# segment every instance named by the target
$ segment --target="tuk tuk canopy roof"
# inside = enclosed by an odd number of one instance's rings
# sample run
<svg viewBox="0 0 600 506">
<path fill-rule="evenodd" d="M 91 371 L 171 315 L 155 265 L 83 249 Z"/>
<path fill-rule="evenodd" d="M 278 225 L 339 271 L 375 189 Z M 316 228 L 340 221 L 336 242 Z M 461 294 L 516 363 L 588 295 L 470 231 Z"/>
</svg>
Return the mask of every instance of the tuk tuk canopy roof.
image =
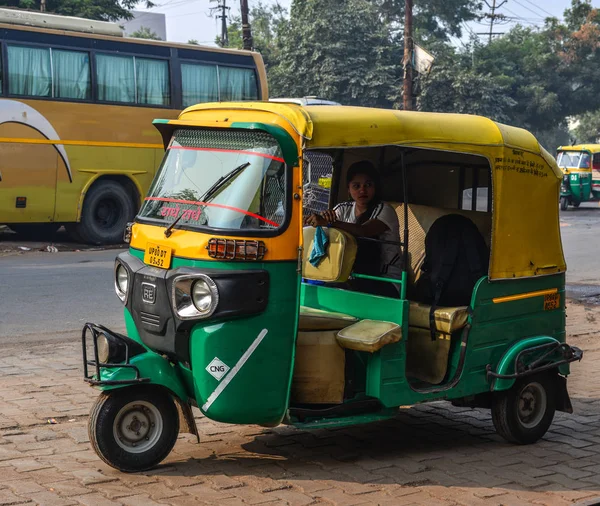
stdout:
<svg viewBox="0 0 600 506">
<path fill-rule="evenodd" d="M 283 128 L 303 149 L 353 148 L 395 145 L 482 156 L 488 160 L 492 174 L 492 215 L 490 279 L 501 279 L 537 276 L 566 271 L 559 229 L 558 202 L 562 173 L 552 155 L 542 148 L 534 136 L 526 130 L 501 124 L 480 116 L 377 109 L 342 106 L 307 106 L 270 102 L 241 102 L 237 103 L 212 103 L 195 105 L 183 111 L 177 120 L 164 121 L 172 128 L 179 126 L 229 127 L 244 124 L 264 124 Z M 170 136 L 167 130 L 162 129 L 164 137 Z"/>
<path fill-rule="evenodd" d="M 588 151 L 594 153 L 600 152 L 600 144 L 577 144 L 579 145 L 563 146 L 557 147 L 557 151 Z"/>
</svg>

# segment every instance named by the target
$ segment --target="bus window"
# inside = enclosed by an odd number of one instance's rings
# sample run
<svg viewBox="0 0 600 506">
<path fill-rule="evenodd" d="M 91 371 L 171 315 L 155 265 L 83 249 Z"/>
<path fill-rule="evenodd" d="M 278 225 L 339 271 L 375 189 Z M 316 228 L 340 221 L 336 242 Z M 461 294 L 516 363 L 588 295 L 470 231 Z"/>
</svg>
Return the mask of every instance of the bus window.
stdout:
<svg viewBox="0 0 600 506">
<path fill-rule="evenodd" d="M 167 61 L 116 55 L 97 54 L 97 61 L 98 98 L 100 101 L 133 103 L 165 106 L 170 105 L 169 65 Z"/>
<path fill-rule="evenodd" d="M 84 100 L 91 100 L 91 95 L 90 61 L 88 53 L 78 51 L 52 50 L 51 55 L 52 60 L 54 97 Z"/>
<path fill-rule="evenodd" d="M 8 45 L 8 54 L 9 94 L 22 95 L 48 97 L 52 96 L 50 48 L 42 48 Z"/>
<path fill-rule="evenodd" d="M 143 104 L 161 105 L 165 106 L 170 104 L 169 67 L 168 62 L 164 60 L 157 60 L 142 58 L 135 58 L 136 70 L 137 96 L 137 102 Z"/>
<path fill-rule="evenodd" d="M 134 62 L 133 57 L 96 54 L 96 68 L 98 92 L 98 101 L 115 102 L 135 103 L 135 92 Z"/>
<path fill-rule="evenodd" d="M 250 69 L 230 67 L 219 66 L 220 100 L 225 101 L 256 100 L 258 96 L 256 77 L 254 70 Z"/>
<path fill-rule="evenodd" d="M 187 107 L 197 103 L 219 101 L 218 90 L 218 84 L 217 69 L 216 65 L 212 65 L 181 63 L 182 81 L 182 90 L 183 106 Z"/>
</svg>

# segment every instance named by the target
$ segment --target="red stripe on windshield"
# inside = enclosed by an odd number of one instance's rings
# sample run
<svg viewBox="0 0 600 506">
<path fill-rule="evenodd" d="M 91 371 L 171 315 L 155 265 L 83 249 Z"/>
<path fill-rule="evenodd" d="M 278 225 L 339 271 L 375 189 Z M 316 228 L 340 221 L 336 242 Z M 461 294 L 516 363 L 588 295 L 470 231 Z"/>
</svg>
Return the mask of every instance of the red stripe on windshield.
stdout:
<svg viewBox="0 0 600 506">
<path fill-rule="evenodd" d="M 258 219 L 275 227 L 279 227 L 279 224 L 254 213 L 238 208 L 221 204 L 212 203 L 208 202 L 192 201 L 175 199 L 155 197 L 146 197 L 145 200 L 154 201 L 160 201 L 174 203 L 181 203 L 186 204 L 220 208 L 235 211 Z"/>
<path fill-rule="evenodd" d="M 210 151 L 230 153 L 236 153 L 241 154 L 252 155 L 265 158 L 274 160 L 285 164 L 285 159 L 262 153 L 255 152 L 230 149 L 208 148 L 202 148 L 182 146 L 172 146 L 167 149 L 187 150 L 200 151 Z"/>
</svg>

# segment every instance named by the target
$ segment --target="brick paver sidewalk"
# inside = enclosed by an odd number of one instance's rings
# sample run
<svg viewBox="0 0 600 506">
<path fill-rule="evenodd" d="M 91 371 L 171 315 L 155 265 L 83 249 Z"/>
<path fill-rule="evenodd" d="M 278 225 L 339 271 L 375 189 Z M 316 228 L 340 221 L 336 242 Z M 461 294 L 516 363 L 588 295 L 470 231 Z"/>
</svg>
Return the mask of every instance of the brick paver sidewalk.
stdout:
<svg viewBox="0 0 600 506">
<path fill-rule="evenodd" d="M 495 433 L 487 410 L 460 409 L 443 402 L 403 409 L 394 420 L 346 429 L 302 431 L 287 427 L 269 429 L 253 426 L 234 426 L 211 422 L 196 412 L 201 442 L 182 434 L 169 458 L 155 471 L 137 474 L 122 474 L 102 463 L 90 447 L 87 435 L 87 413 L 97 393 L 82 381 L 79 343 L 23 349 L 1 349 L 0 366 L 0 505 L 26 504 L 57 505 L 181 505 L 216 504 L 229 506 L 247 504 L 307 505 L 311 504 L 372 505 L 517 505 L 521 504 L 560 505 L 600 498 L 600 379 L 597 372 L 600 358 L 597 329 L 600 309 L 573 305 L 568 308 L 569 342 L 587 350 L 582 364 L 574 364 L 569 386 L 576 414 L 558 414 L 544 441 L 525 447 L 506 444 Z"/>
</svg>

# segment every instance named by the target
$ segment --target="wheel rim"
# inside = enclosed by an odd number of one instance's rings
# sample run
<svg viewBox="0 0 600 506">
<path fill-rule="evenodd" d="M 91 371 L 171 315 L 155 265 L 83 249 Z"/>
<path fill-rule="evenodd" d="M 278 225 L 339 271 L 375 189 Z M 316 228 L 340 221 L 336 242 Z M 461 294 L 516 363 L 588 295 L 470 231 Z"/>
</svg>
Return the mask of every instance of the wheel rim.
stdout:
<svg viewBox="0 0 600 506">
<path fill-rule="evenodd" d="M 105 198 L 98 202 L 94 215 L 96 223 L 103 229 L 111 229 L 119 222 L 121 215 L 121 209 L 119 204 L 115 199 Z"/>
<path fill-rule="evenodd" d="M 163 429 L 163 419 L 158 409 L 151 403 L 144 401 L 136 401 L 127 404 L 119 411 L 113 424 L 113 432 L 116 443 L 123 449 L 130 453 L 141 453 L 146 451 L 153 447 L 161 436 Z"/>
<path fill-rule="evenodd" d="M 526 385 L 520 392 L 517 401 L 517 412 L 521 425 L 528 429 L 534 428 L 540 423 L 543 418 L 547 408 L 547 398 L 546 391 L 540 383 L 534 382 Z"/>
</svg>

